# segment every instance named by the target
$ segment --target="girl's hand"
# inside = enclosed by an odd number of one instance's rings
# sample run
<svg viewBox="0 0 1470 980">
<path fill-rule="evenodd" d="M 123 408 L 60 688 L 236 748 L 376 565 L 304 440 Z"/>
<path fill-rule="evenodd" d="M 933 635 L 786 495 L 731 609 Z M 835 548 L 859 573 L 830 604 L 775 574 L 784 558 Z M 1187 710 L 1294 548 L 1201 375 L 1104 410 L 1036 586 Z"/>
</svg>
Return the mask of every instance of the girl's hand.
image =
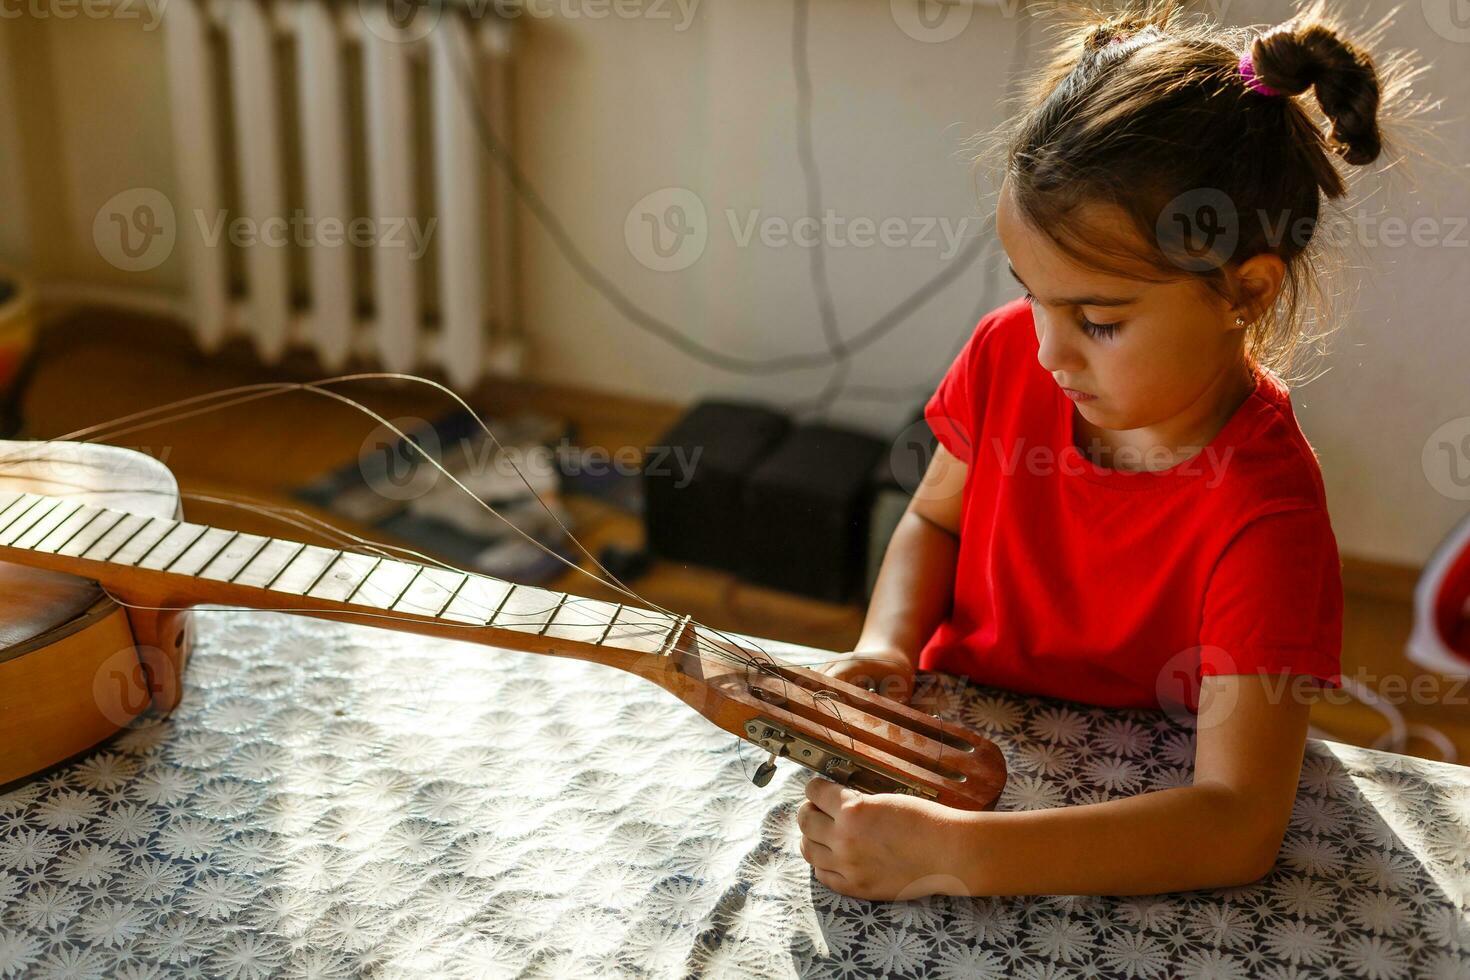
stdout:
<svg viewBox="0 0 1470 980">
<path fill-rule="evenodd" d="M 798 809 L 797 822 L 802 834 L 800 849 L 819 882 L 835 891 L 856 898 L 880 900 L 909 900 L 937 894 L 966 895 L 971 892 L 955 872 L 972 845 L 974 815 L 913 797 L 894 794 L 867 795 L 819 777 L 811 779 L 806 788 L 807 801 Z"/>
<path fill-rule="evenodd" d="M 896 701 L 907 703 L 913 692 L 915 669 L 908 657 L 899 650 L 857 650 L 845 654 L 821 668 L 821 672 L 871 690 Z"/>
</svg>

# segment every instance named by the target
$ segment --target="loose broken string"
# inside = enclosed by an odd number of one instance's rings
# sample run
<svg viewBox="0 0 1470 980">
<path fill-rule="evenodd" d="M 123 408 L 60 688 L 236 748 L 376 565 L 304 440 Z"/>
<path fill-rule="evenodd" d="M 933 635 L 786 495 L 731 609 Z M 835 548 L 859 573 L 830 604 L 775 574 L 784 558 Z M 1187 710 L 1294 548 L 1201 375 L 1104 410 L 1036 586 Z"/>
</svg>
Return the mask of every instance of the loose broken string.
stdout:
<svg viewBox="0 0 1470 980">
<path fill-rule="evenodd" d="M 478 505 L 509 525 L 511 530 L 557 560 L 618 593 L 674 618 L 678 614 L 638 594 L 610 572 L 573 534 L 509 457 L 504 455 L 523 484 L 566 537 L 598 571 L 589 570 L 544 545 L 505 518 L 391 421 L 354 399 L 332 390 L 328 386 L 359 381 L 404 381 L 426 385 L 450 397 L 468 414 L 500 453 L 505 449 L 485 421 L 451 389 L 430 380 L 404 374 L 376 372 L 346 375 L 315 382 L 254 384 L 198 395 L 83 428 L 62 436 L 58 440 L 88 442 L 114 439 L 144 429 L 189 419 L 298 390 L 327 397 L 368 416 L 393 434 Z M 235 506 L 339 542 L 351 542 L 355 549 L 382 558 L 394 553 L 409 556 L 426 565 L 468 575 L 472 573 L 410 549 L 369 540 L 342 530 L 298 509 L 245 499 L 190 494 L 193 498 L 227 506 Z M 776 661 L 757 643 L 742 644 L 723 631 L 690 619 L 695 651 L 747 671 L 774 677 L 782 686 L 783 696 L 789 696 L 788 679 Z M 829 692 L 813 692 L 814 703 L 831 711 L 855 750 L 856 745 L 836 706 L 837 697 Z M 619 622 L 619 628 L 632 627 L 632 636 L 660 633 L 668 624 L 665 620 Z M 388 622 L 416 620 L 411 616 L 391 613 L 353 612 L 354 616 Z M 598 601 L 569 595 L 563 604 L 589 603 Z M 482 629 L 483 625 L 435 619 L 469 629 Z M 157 610 L 168 608 L 143 606 L 113 597 L 120 605 Z M 273 611 L 323 613 L 319 608 L 277 609 Z M 836 738 L 830 727 L 820 722 L 830 738 Z"/>
</svg>

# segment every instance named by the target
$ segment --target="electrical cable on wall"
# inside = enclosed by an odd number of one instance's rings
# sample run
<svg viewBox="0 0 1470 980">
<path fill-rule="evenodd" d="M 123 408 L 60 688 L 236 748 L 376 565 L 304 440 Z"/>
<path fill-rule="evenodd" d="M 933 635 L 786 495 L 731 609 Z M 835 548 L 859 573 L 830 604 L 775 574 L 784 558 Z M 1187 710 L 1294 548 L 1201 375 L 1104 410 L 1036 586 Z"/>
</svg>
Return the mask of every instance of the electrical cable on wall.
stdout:
<svg viewBox="0 0 1470 980">
<path fill-rule="evenodd" d="M 900 386 L 848 385 L 847 381 L 851 345 L 844 342 L 838 371 L 817 398 L 792 409 L 796 413 L 824 414 L 839 397 L 872 402 L 911 402 L 932 393 L 948 366 L 963 347 L 981 317 L 994 307 L 996 267 L 985 267 L 989 278 L 982 283 L 981 296 L 974 313 L 969 317 L 949 355 L 939 365 L 929 381 Z M 793 20 L 793 51 L 798 93 L 799 147 L 808 185 L 809 214 L 819 209 L 821 197 L 820 175 L 811 152 L 810 79 L 807 61 L 807 0 L 793 0 L 798 14 Z M 1018 14 L 1011 59 L 1007 72 L 1007 105 L 1014 105 L 1019 95 L 1022 75 L 1029 65 L 1031 9 L 1023 7 Z M 862 346 L 881 323 L 880 336 L 909 316 L 953 279 L 949 276 L 933 289 L 929 288 L 940 279 L 938 275 L 899 306 L 904 312 L 897 319 L 884 319 L 857 337 Z M 984 229 L 944 271 L 956 269 L 956 276 L 972 267 L 997 244 L 992 216 Z M 826 284 L 825 263 L 813 262 L 813 287 L 823 312 L 830 306 L 830 291 Z M 812 253 L 822 253 L 825 246 L 820 240 Z M 834 312 L 832 330 L 836 330 Z"/>
<path fill-rule="evenodd" d="M 463 53 L 456 50 L 451 55 L 457 60 L 461 86 L 483 149 L 503 174 L 514 192 L 543 228 L 574 272 L 635 326 L 661 340 L 695 360 L 718 369 L 750 377 L 834 366 L 840 359 L 831 349 L 763 358 L 728 354 L 693 338 L 668 321 L 642 308 L 583 253 L 554 209 L 542 197 L 516 163 L 508 148 L 490 125 L 471 66 L 466 63 Z M 847 358 L 860 352 L 900 326 L 913 312 L 963 274 L 983 252 L 987 242 L 974 238 L 956 258 L 863 330 L 842 342 Z M 1022 16 L 1020 32 L 1029 18 Z"/>
</svg>

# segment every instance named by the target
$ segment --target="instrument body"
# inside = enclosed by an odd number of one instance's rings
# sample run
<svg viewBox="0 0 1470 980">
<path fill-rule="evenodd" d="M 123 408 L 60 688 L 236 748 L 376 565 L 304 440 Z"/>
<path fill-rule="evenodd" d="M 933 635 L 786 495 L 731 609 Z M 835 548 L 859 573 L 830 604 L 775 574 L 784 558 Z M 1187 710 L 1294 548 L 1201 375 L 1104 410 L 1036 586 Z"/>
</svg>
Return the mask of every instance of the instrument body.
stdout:
<svg viewBox="0 0 1470 980">
<path fill-rule="evenodd" d="M 669 613 L 537 589 L 452 570 L 188 523 L 180 519 L 177 487 L 159 464 L 141 467 L 113 486 L 152 484 L 128 498 L 129 507 L 97 502 L 96 491 L 63 489 L 61 481 L 0 484 L 0 559 L 96 588 L 94 619 L 39 644 L 3 663 L 28 665 L 15 679 L 41 701 L 61 697 L 73 715 L 90 719 L 67 739 L 54 726 L 44 734 L 56 743 L 17 753 L 8 747 L 33 736 L 0 713 L 0 784 L 88 747 L 74 744 L 106 729 L 96 718 L 123 725 L 151 702 L 165 712 L 177 704 L 190 638 L 187 608 L 201 604 L 273 609 L 528 652 L 587 660 L 633 673 L 665 688 L 722 729 L 836 779 L 870 792 L 904 792 L 971 810 L 992 807 L 1003 785 L 1006 771 L 997 747 L 974 733 L 824 674 L 774 661 L 750 648 Z M 104 473 L 119 460 L 89 454 L 104 447 L 34 443 L 73 457 Z M 0 458 L 32 444 L 0 443 Z"/>
<path fill-rule="evenodd" d="M 88 749 L 116 732 L 150 707 L 166 713 L 177 705 L 192 638 L 190 613 L 129 610 L 110 599 L 97 581 L 0 561 L 0 786 L 44 769 Z M 114 447 L 61 443 L 0 441 L 0 493 L 60 493 L 91 506 L 117 508 L 153 517 L 172 518 L 181 513 L 177 482 L 165 466 L 146 455 Z"/>
</svg>

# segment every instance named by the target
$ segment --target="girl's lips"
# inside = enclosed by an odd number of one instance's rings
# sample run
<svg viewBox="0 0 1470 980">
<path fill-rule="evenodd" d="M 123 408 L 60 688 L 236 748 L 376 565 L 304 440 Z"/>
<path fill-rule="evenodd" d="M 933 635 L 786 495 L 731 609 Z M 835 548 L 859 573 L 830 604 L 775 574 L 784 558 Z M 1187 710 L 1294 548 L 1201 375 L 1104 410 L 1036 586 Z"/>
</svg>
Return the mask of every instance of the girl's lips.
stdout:
<svg viewBox="0 0 1470 980">
<path fill-rule="evenodd" d="M 1068 398 L 1076 402 L 1080 402 L 1094 400 L 1097 396 L 1074 389 L 1062 387 L 1062 391 Z"/>
</svg>

